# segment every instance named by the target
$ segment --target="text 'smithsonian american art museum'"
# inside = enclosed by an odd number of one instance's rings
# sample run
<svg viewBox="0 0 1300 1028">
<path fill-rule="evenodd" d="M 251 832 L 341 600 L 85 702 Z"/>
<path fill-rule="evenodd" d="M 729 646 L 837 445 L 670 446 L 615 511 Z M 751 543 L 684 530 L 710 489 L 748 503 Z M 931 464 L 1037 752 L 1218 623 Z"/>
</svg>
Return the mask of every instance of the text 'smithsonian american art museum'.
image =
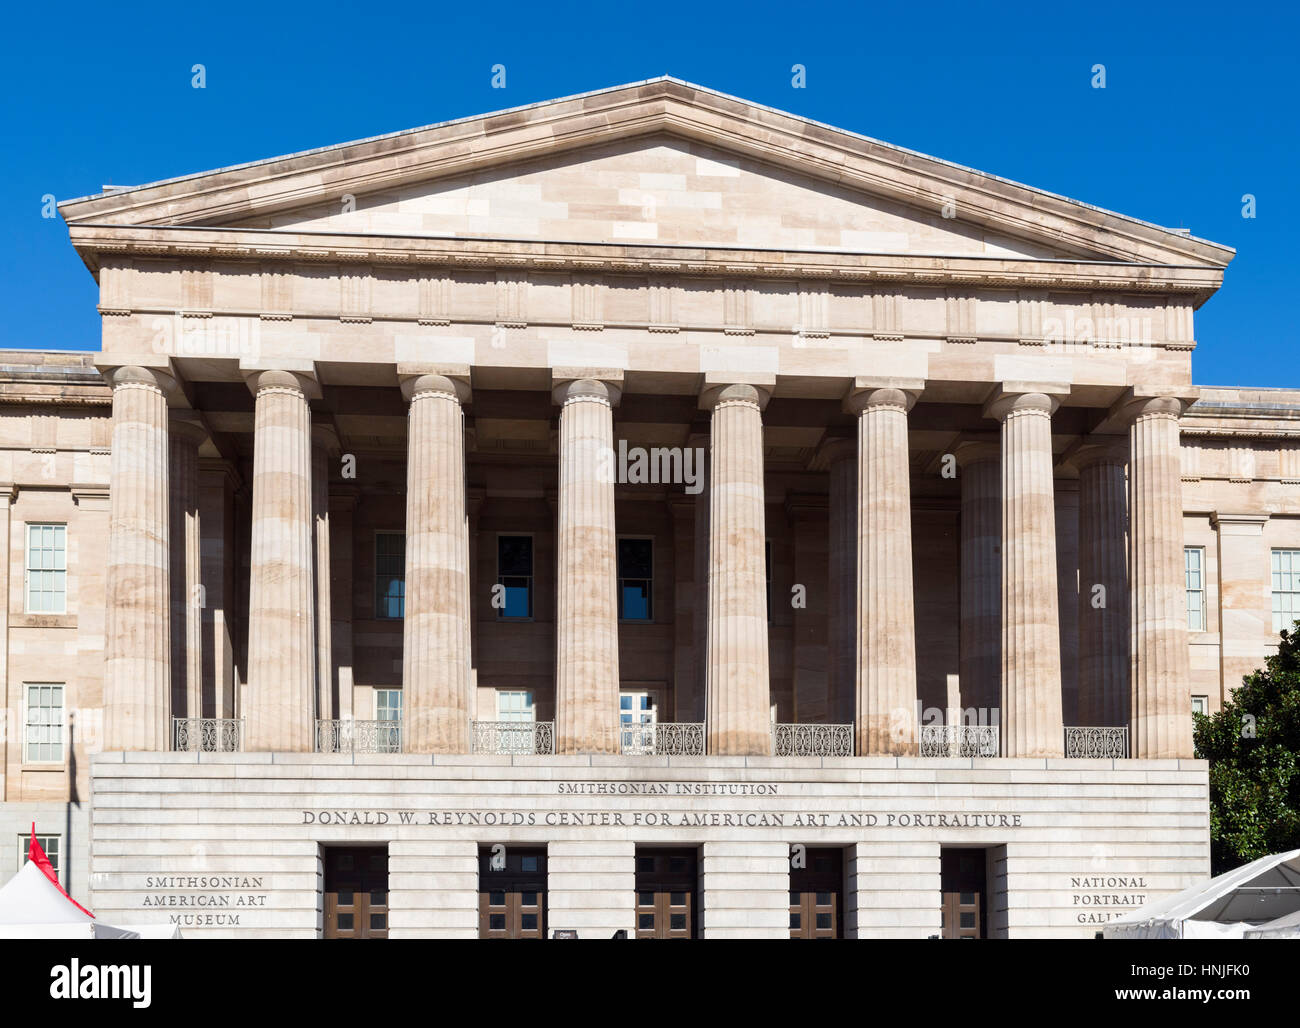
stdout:
<svg viewBox="0 0 1300 1028">
<path fill-rule="evenodd" d="M 1300 391 L 1193 386 L 1194 312 L 1221 287 L 1231 248 L 667 78 L 63 202 L 72 245 L 99 286 L 99 352 L 8 351 L 0 368 L 0 512 L 9 542 L 0 661 L 4 692 L 0 875 L 18 867 L 32 823 L 71 892 L 111 923 L 174 923 L 190 937 L 697 937 L 1091 937 L 1104 922 L 1209 875 L 1208 767 L 1192 757 L 1192 710 L 1215 711 L 1273 648 L 1300 598 Z"/>
</svg>

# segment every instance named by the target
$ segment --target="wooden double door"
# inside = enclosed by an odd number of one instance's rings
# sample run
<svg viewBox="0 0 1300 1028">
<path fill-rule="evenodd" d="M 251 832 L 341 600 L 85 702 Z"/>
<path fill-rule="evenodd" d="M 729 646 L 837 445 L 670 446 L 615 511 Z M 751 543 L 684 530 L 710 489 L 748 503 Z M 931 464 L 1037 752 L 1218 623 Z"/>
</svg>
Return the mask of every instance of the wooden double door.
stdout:
<svg viewBox="0 0 1300 1028">
<path fill-rule="evenodd" d="M 692 849 L 654 849 L 638 848 L 635 860 L 635 918 L 637 939 L 692 939 L 698 936 L 698 852 Z"/>
<path fill-rule="evenodd" d="M 387 938 L 389 926 L 387 847 L 329 847 L 324 850 L 324 938 L 329 939 L 370 939 Z"/>
<path fill-rule="evenodd" d="M 479 898 L 480 938 L 501 939 L 546 939 L 547 868 L 546 850 L 541 848 L 483 847 L 479 853 Z"/>
<path fill-rule="evenodd" d="M 946 848 L 941 851 L 941 888 L 942 892 L 941 937 L 947 939 L 976 939 L 987 938 L 987 882 L 986 850 Z"/>
<path fill-rule="evenodd" d="M 843 893 L 844 885 L 843 850 L 834 848 L 810 848 L 804 850 L 797 864 L 793 859 L 790 874 L 790 888 L 789 929 L 791 938 L 810 939 L 843 939 Z"/>
</svg>

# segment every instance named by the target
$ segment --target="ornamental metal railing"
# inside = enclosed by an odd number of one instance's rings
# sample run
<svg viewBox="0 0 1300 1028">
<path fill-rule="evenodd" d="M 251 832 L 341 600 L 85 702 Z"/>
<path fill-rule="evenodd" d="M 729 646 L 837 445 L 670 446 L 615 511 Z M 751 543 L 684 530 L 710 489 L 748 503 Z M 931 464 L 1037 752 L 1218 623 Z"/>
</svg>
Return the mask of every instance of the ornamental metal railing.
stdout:
<svg viewBox="0 0 1300 1028">
<path fill-rule="evenodd" d="M 1128 727 L 1099 727 L 1073 726 L 1064 728 L 1064 755 L 1068 758 L 1128 758 Z"/>
<path fill-rule="evenodd" d="M 338 720 L 316 720 L 316 753 L 400 753 L 402 749 L 402 724 L 400 720 L 367 720 L 340 719 Z"/>
<path fill-rule="evenodd" d="M 997 757 L 999 753 L 999 726 L 965 725 L 921 725 L 919 733 L 919 757 Z"/>
<path fill-rule="evenodd" d="M 705 751 L 704 723 L 654 722 L 650 723 L 620 723 L 618 728 L 620 753 L 624 755 L 698 756 L 703 756 Z"/>
<path fill-rule="evenodd" d="M 555 751 L 555 723 L 551 721 L 543 722 L 521 721 L 471 721 L 471 752 L 477 754 L 516 755 L 553 755 Z"/>
<path fill-rule="evenodd" d="M 214 718 L 179 718 L 173 718 L 173 743 L 175 752 L 239 752 L 242 748 L 242 719 Z"/>
<path fill-rule="evenodd" d="M 853 756 L 854 728 L 853 724 L 778 723 L 773 725 L 773 755 L 778 756 Z"/>
</svg>

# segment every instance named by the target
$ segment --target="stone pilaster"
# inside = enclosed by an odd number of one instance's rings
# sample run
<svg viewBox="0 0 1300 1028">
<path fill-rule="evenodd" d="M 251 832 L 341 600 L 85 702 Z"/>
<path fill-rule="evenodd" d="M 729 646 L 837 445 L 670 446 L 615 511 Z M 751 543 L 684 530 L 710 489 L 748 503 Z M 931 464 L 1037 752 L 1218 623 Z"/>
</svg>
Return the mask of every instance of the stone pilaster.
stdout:
<svg viewBox="0 0 1300 1028">
<path fill-rule="evenodd" d="M 1129 640 L 1130 627 L 1126 543 L 1127 523 L 1126 442 L 1123 438 L 1085 445 L 1072 459 L 1079 472 L 1079 579 L 1078 624 L 1079 652 L 1078 723 L 1083 726 L 1125 726 L 1128 720 Z"/>
<path fill-rule="evenodd" d="M 199 505 L 199 446 L 206 438 L 206 432 L 196 420 L 173 415 L 169 426 L 171 575 L 171 603 L 172 703 L 175 716 L 198 718 L 203 716 L 203 614 L 206 598 L 202 583 L 201 542 L 201 523 Z"/>
<path fill-rule="evenodd" d="M 313 568 L 311 427 L 308 400 L 309 378 L 283 369 L 249 372 L 247 381 L 256 398 L 251 520 L 248 667 L 245 714 L 246 746 L 250 751 L 311 751 L 316 747 L 314 726 L 316 663 Z"/>
<path fill-rule="evenodd" d="M 862 389 L 849 396 L 845 407 L 858 417 L 856 709 L 854 722 L 858 755 L 916 754 L 916 656 L 912 564 L 912 546 L 907 414 L 916 399 L 917 391 L 886 387 Z"/>
<path fill-rule="evenodd" d="M 1006 394 L 986 408 L 986 414 L 1001 421 L 1002 659 L 1001 746 L 1004 757 L 1060 757 L 1063 753 L 1060 653 L 1051 419 L 1059 400 L 1038 391 Z"/>
<path fill-rule="evenodd" d="M 703 401 L 712 411 L 710 459 L 709 568 L 707 643 L 706 716 L 707 753 L 717 755 L 768 755 L 771 751 L 770 700 L 766 586 L 764 486 L 762 410 L 768 395 L 756 386 L 739 384 L 710 388 Z"/>
<path fill-rule="evenodd" d="M 856 669 L 857 525 L 857 440 L 833 439 L 824 445 L 822 455 L 829 465 L 828 658 L 830 721 L 842 724 L 853 723 L 856 703 Z"/>
<path fill-rule="evenodd" d="M 613 444 L 613 407 L 620 395 L 619 387 L 592 379 L 580 379 L 555 386 L 555 401 L 561 405 L 559 436 L 559 503 L 557 539 L 556 753 L 616 753 L 619 685 L 616 533 L 614 500 L 616 471 Z"/>
<path fill-rule="evenodd" d="M 329 495 L 329 471 L 331 455 L 339 451 L 337 439 L 332 429 L 323 425 L 315 425 L 312 434 L 312 512 L 314 560 L 316 661 L 316 699 L 315 714 L 318 719 L 333 719 L 337 716 L 334 710 L 331 596 L 332 588 Z"/>
<path fill-rule="evenodd" d="M 105 706 L 104 749 L 109 750 L 166 751 L 171 745 L 169 453 L 167 392 L 175 386 L 172 377 L 156 369 L 128 366 L 114 369 L 106 375 L 113 390 L 113 422 L 110 499 L 110 522 L 106 581 Z"/>
<path fill-rule="evenodd" d="M 404 730 L 406 751 L 420 753 L 465 753 L 469 751 L 470 687 L 469 625 L 470 609 L 469 540 L 466 504 L 463 401 L 469 398 L 468 384 L 431 374 L 407 379 L 401 388 L 410 402 L 407 466 L 406 581 L 403 651 Z"/>
<path fill-rule="evenodd" d="M 1001 449 L 997 443 L 970 441 L 958 445 L 955 455 L 959 463 L 961 495 L 959 681 L 962 707 L 976 709 L 979 724 L 997 724 L 1001 698 Z"/>
<path fill-rule="evenodd" d="M 1137 399 L 1130 408 L 1130 537 L 1131 619 L 1130 756 L 1145 759 L 1189 758 L 1193 755 L 1186 617 L 1183 517 L 1180 469 L 1179 419 L 1183 409 L 1182 401 L 1172 396 Z"/>
</svg>

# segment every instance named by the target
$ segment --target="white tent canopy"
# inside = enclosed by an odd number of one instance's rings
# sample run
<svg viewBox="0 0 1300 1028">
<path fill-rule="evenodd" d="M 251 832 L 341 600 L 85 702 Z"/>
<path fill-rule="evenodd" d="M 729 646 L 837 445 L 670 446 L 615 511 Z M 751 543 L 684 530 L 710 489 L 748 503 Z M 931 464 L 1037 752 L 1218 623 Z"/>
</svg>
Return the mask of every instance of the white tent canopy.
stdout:
<svg viewBox="0 0 1300 1028">
<path fill-rule="evenodd" d="M 1243 937 L 1249 939 L 1300 939 L 1300 909 L 1296 912 L 1258 926 L 1245 930 Z"/>
<path fill-rule="evenodd" d="M 1152 902 L 1125 916 L 1109 922 L 1103 929 L 1104 938 L 1242 938 L 1248 930 L 1300 913 L 1300 849 L 1261 858 L 1169 897 Z"/>
<path fill-rule="evenodd" d="M 145 938 L 180 938 L 179 929 L 171 925 L 131 926 L 111 926 L 97 920 L 73 902 L 45 873 L 35 861 L 28 861 L 0 890 L 0 938 L 126 939 Z"/>
</svg>

